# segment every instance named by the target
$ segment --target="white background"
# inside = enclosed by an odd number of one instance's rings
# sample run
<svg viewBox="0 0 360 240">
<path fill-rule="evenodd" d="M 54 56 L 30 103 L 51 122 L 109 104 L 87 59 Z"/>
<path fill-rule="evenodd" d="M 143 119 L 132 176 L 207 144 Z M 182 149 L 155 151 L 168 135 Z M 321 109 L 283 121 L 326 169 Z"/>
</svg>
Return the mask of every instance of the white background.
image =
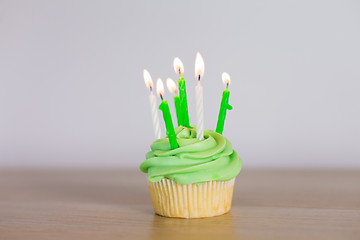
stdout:
<svg viewBox="0 0 360 240">
<path fill-rule="evenodd" d="M 228 113 L 224 133 L 244 160 L 244 167 L 298 167 L 303 168 L 360 167 L 360 1 L 215 1 L 69 1 L 8 1 L 0 0 L 0 167 L 126 167 L 137 168 L 154 138 L 151 121 L 147 90 L 142 79 L 142 70 L 147 67 L 155 81 L 157 77 L 178 79 L 172 68 L 173 58 L 177 56 L 184 62 L 191 122 L 195 123 L 194 89 L 195 85 L 194 64 L 196 51 L 201 51 L 206 67 L 203 80 L 205 109 L 205 128 L 215 129 L 222 90 L 221 73 L 226 70 L 232 77 L 230 103 L 235 108 Z M 171 94 L 165 94 L 173 110 Z"/>
</svg>

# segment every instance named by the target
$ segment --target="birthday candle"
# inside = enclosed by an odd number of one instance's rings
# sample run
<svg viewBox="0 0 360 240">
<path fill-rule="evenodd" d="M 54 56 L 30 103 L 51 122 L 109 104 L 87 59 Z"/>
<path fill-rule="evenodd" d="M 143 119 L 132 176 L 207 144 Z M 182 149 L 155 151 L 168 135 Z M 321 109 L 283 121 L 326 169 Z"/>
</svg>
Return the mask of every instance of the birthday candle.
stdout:
<svg viewBox="0 0 360 240">
<path fill-rule="evenodd" d="M 232 109 L 232 107 L 229 103 L 228 104 L 229 100 L 230 91 L 228 91 L 228 86 L 229 86 L 231 81 L 230 77 L 228 73 L 224 72 L 222 75 L 222 78 L 223 82 L 226 86 L 226 90 L 223 91 L 223 93 L 220 107 L 217 125 L 216 130 L 218 133 L 222 134 L 227 111 Z"/>
<path fill-rule="evenodd" d="M 147 70 L 145 69 L 144 68 L 143 74 L 144 80 L 147 87 L 148 88 L 150 89 L 150 93 L 149 98 L 150 106 L 152 117 L 153 129 L 155 134 L 155 138 L 158 139 L 162 138 L 161 137 L 161 131 L 159 123 L 158 111 L 157 106 L 157 101 L 155 95 L 154 95 L 152 90 L 153 88 L 153 82 L 151 76 Z"/>
<path fill-rule="evenodd" d="M 179 58 L 175 58 L 173 64 L 175 72 L 178 73 L 180 78 L 179 78 L 178 82 L 179 86 L 179 91 L 180 103 L 182 118 L 182 125 L 186 127 L 190 127 L 188 111 L 187 96 L 186 90 L 185 79 L 181 77 L 181 75 L 184 71 L 184 67 L 183 64 Z"/>
<path fill-rule="evenodd" d="M 183 125 L 182 122 L 182 117 L 180 103 L 180 99 L 177 93 L 177 87 L 175 83 L 171 78 L 167 78 L 166 83 L 167 83 L 167 87 L 169 91 L 169 92 L 174 93 L 174 103 L 176 111 L 177 120 L 178 124 L 178 126 Z"/>
<path fill-rule="evenodd" d="M 157 84 L 157 93 L 159 94 L 162 101 L 162 102 L 159 107 L 159 109 L 163 112 L 163 116 L 168 136 L 171 149 L 173 149 L 178 148 L 178 144 L 176 138 L 176 136 L 172 120 L 168 104 L 163 98 L 164 88 L 162 80 L 159 78 L 158 77 Z"/>
<path fill-rule="evenodd" d="M 204 72 L 204 68 L 205 68 L 203 59 L 199 52 L 196 54 L 195 67 L 195 75 L 198 81 L 196 88 L 195 86 L 196 107 L 196 117 L 197 139 L 199 140 L 203 140 L 204 138 L 204 119 L 203 98 L 203 88 L 200 82 L 200 78 L 203 76 Z"/>
</svg>

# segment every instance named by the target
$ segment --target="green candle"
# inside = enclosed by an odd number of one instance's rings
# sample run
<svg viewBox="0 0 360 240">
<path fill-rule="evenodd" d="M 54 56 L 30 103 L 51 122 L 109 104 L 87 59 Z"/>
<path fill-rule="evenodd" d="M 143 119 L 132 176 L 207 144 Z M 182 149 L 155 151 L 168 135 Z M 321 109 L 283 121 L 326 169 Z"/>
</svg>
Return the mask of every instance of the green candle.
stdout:
<svg viewBox="0 0 360 240">
<path fill-rule="evenodd" d="M 216 132 L 222 134 L 223 132 L 224 126 L 227 110 L 231 110 L 232 108 L 232 106 L 228 103 L 229 101 L 230 91 L 228 91 L 228 87 L 230 83 L 230 77 L 227 73 L 223 73 L 223 80 L 226 85 L 226 90 L 223 91 L 223 93 L 220 108 L 217 125 L 216 130 Z"/>
<path fill-rule="evenodd" d="M 181 110 L 180 103 L 180 99 L 178 95 L 176 94 L 174 97 L 174 101 L 176 112 L 177 119 L 178 125 L 178 126 L 183 125 Z"/>
<path fill-rule="evenodd" d="M 182 125 L 186 127 L 190 127 L 189 120 L 188 110 L 187 97 L 186 90 L 185 79 L 181 77 L 181 73 L 180 76 L 180 78 L 178 82 L 179 84 L 179 90 L 180 104 L 182 119 Z"/>
<path fill-rule="evenodd" d="M 159 107 L 159 109 L 163 112 L 163 116 L 165 123 L 169 140 L 171 149 L 175 149 L 178 148 L 178 144 L 176 138 L 176 136 L 172 120 L 169 108 L 167 101 L 163 100 Z"/>
<path fill-rule="evenodd" d="M 180 99 L 177 93 L 177 87 L 175 83 L 171 78 L 167 78 L 166 83 L 167 83 L 167 87 L 170 92 L 175 94 L 174 99 L 174 103 L 176 111 L 177 120 L 178 126 L 183 125 L 181 109 L 180 103 Z"/>
<path fill-rule="evenodd" d="M 188 110 L 187 97 L 186 90 L 185 79 L 181 77 L 181 75 L 184 71 L 184 67 L 183 64 L 179 58 L 175 58 L 173 63 L 175 72 L 178 73 L 179 73 L 180 78 L 178 81 L 179 89 L 180 105 L 181 113 L 181 117 L 182 125 L 186 127 L 190 127 L 189 120 Z"/>
<path fill-rule="evenodd" d="M 163 100 L 162 93 L 163 95 L 164 89 L 164 88 L 162 80 L 159 78 L 157 81 L 157 91 L 161 98 L 162 102 L 159 107 L 163 114 L 163 118 L 165 123 L 167 134 L 169 141 L 171 149 L 175 149 L 178 148 L 178 144 L 176 138 L 176 136 L 174 128 L 170 111 L 169 106 L 167 101 Z"/>
</svg>

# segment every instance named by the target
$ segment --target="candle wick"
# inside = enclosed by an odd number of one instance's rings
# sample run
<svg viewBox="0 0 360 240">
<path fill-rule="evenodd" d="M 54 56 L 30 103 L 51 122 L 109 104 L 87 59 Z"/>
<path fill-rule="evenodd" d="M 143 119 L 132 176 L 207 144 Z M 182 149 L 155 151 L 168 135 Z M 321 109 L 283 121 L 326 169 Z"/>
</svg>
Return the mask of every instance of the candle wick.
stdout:
<svg viewBox="0 0 360 240">
<path fill-rule="evenodd" d="M 200 82 L 200 73 L 198 77 L 198 82 Z"/>
<path fill-rule="evenodd" d="M 227 90 L 228 90 L 229 82 L 227 82 L 226 89 Z"/>
<path fill-rule="evenodd" d="M 179 67 L 179 75 L 181 79 L 181 71 Z"/>
<path fill-rule="evenodd" d="M 161 93 L 160 92 L 160 97 L 162 101 L 163 99 L 163 97 Z"/>
<path fill-rule="evenodd" d="M 151 92 L 152 94 L 152 86 L 149 87 Z"/>
</svg>

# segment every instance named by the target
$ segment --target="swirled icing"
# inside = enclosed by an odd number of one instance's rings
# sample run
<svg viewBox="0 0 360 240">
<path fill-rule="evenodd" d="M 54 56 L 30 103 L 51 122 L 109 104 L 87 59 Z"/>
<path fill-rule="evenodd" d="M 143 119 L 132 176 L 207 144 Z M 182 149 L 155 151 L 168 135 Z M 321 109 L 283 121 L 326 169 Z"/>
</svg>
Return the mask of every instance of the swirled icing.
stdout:
<svg viewBox="0 0 360 240">
<path fill-rule="evenodd" d="M 151 150 L 146 155 L 146 160 L 140 164 L 140 171 L 148 174 L 149 181 L 154 182 L 160 181 L 165 178 L 173 180 L 180 184 L 202 183 L 208 181 L 227 181 L 232 179 L 237 176 L 241 169 L 242 161 L 232 147 L 231 143 L 222 135 L 213 131 L 204 129 L 204 140 L 200 141 L 196 139 L 196 128 L 188 128 L 180 126 L 175 129 L 179 148 L 171 150 L 168 138 L 159 139 L 153 142 L 151 146 Z"/>
</svg>

